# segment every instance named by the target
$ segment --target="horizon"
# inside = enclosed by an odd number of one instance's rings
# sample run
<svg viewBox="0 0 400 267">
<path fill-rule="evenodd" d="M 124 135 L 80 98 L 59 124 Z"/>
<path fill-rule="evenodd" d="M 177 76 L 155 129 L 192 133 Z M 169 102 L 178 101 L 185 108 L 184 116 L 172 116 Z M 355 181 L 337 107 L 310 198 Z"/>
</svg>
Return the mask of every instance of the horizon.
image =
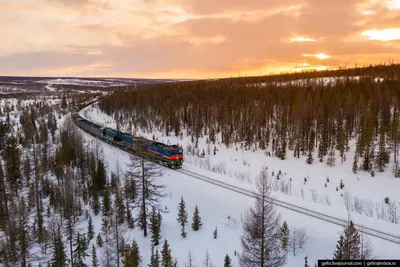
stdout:
<svg viewBox="0 0 400 267">
<path fill-rule="evenodd" d="M 323 70 L 360 65 L 377 64 L 388 61 L 399 62 L 400 42 L 400 0 L 340 0 L 333 2 L 310 0 L 272 0 L 267 3 L 259 0 L 224 2 L 201 2 L 194 0 L 116 0 L 112 1 L 92 0 L 43 0 L 31 1 L 1 0 L 0 20 L 2 24 L 0 48 L 0 76 L 43 77 L 123 78 L 158 79 L 219 79 L 232 77 L 276 75 L 311 70 Z"/>
</svg>

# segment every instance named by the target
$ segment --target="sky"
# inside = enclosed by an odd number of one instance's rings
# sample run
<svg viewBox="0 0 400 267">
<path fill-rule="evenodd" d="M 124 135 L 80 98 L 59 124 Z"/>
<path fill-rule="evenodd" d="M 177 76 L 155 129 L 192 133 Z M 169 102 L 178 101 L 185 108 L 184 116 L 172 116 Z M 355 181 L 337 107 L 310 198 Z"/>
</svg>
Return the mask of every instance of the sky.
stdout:
<svg viewBox="0 0 400 267">
<path fill-rule="evenodd" d="M 379 63 L 400 62 L 400 0 L 165 0 L 0 0 L 0 75 L 99 77 L 176 78 L 188 79 L 248 76 L 316 69 L 360 66 Z"/>
</svg>

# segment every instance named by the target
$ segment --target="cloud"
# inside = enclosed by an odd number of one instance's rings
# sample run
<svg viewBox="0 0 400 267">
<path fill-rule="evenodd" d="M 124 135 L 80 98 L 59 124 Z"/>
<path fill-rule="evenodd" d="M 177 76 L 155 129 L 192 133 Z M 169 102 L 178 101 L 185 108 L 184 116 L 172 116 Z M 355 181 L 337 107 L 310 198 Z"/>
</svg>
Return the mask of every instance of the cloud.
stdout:
<svg viewBox="0 0 400 267">
<path fill-rule="evenodd" d="M 328 55 L 326 55 L 322 53 L 317 53 L 319 54 L 303 54 L 303 56 L 308 57 L 313 57 L 323 60 L 323 59 L 327 59 L 331 57 Z"/>
<path fill-rule="evenodd" d="M 387 41 L 400 40 L 400 28 L 394 28 L 394 29 L 374 30 L 368 30 L 364 31 L 362 35 L 372 40 Z"/>
<path fill-rule="evenodd" d="M 190 78 L 202 78 L 238 75 L 256 75 L 274 72 L 307 69 L 316 69 L 379 63 L 398 58 L 400 33 L 400 0 L 337 0 L 333 1 L 307 0 L 250 0 L 246 1 L 236 0 L 205 1 L 195 0 L 19 0 L 0 0 L 2 7 L 0 11 L 0 75 L 32 75 L 145 77 Z"/>
<path fill-rule="evenodd" d="M 290 38 L 290 41 L 293 42 L 315 42 L 316 40 L 312 38 L 300 36 L 301 37 L 294 37 Z"/>
</svg>

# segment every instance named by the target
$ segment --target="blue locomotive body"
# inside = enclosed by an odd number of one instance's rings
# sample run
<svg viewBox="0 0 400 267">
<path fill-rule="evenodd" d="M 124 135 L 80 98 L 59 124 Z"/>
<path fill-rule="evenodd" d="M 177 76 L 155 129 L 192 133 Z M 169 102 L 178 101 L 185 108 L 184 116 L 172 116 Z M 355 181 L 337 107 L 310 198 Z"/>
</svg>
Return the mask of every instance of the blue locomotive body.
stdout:
<svg viewBox="0 0 400 267">
<path fill-rule="evenodd" d="M 119 147 L 129 152 L 166 166 L 172 168 L 181 168 L 183 161 L 183 149 L 176 145 L 168 145 L 141 137 L 135 137 L 128 134 L 109 128 L 100 126 L 83 118 L 75 111 L 72 115 L 73 120 L 80 128 L 93 135 L 104 140 L 104 141 Z"/>
</svg>

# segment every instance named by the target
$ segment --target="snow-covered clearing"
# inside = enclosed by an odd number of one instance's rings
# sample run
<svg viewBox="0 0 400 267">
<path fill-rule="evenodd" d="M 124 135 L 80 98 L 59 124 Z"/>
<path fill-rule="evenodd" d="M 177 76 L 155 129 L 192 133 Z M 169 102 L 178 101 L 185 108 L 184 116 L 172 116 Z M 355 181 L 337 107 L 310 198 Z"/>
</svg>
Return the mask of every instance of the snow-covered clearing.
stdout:
<svg viewBox="0 0 400 267">
<path fill-rule="evenodd" d="M 241 223 L 241 217 L 247 209 L 254 205 L 254 199 L 199 181 L 167 168 L 163 168 L 164 176 L 158 179 L 159 183 L 166 185 L 166 191 L 167 196 L 162 203 L 168 208 L 169 213 L 163 214 L 162 237 L 167 239 L 170 243 L 173 255 L 178 259 L 179 266 L 184 266 L 189 250 L 191 250 L 198 264 L 201 264 L 207 249 L 216 267 L 222 265 L 226 253 L 233 259 L 233 266 L 238 266 L 237 259 L 234 255 L 234 251 L 240 252 L 240 237 L 242 233 Z M 291 230 L 293 227 L 306 229 L 308 236 L 308 244 L 294 256 L 289 252 L 287 266 L 302 266 L 306 254 L 312 264 L 318 259 L 331 259 L 339 235 L 343 229 L 340 227 L 283 209 L 278 208 L 283 220 L 287 221 Z M 188 235 L 186 239 L 180 237 L 180 227 L 177 221 L 177 207 L 182 195 L 184 198 L 189 216 L 189 229 L 195 205 L 198 205 L 203 224 L 198 233 L 188 229 Z M 126 166 L 129 161 L 130 154 L 100 141 L 109 171 L 115 170 L 117 160 L 124 171 Z M 400 247 L 392 243 L 370 237 L 376 258 L 395 258 L 398 254 Z M 144 239 L 140 229 L 136 228 L 126 234 L 130 241 L 134 238 L 139 244 L 143 261 L 141 266 L 146 266 L 150 257 L 150 238 Z M 92 216 L 96 225 L 95 230 L 97 235 L 101 224 L 101 215 Z M 213 235 L 214 228 L 218 226 L 218 237 L 214 240 Z M 96 140 L 91 135 L 84 134 L 86 140 Z M 86 226 L 88 222 L 82 223 L 82 229 Z M 90 141 L 93 145 L 98 142 Z M 101 253 L 99 247 L 97 255 Z M 93 245 L 96 239 L 92 239 Z"/>
<path fill-rule="evenodd" d="M 207 171 L 216 178 L 231 182 L 239 182 L 240 187 L 253 188 L 254 180 L 263 166 L 267 166 L 270 174 L 273 179 L 273 187 L 278 196 L 298 205 L 308 206 L 312 204 L 317 209 L 327 214 L 340 216 L 347 219 L 347 206 L 352 217 L 357 217 L 360 224 L 373 226 L 377 220 L 393 223 L 393 230 L 400 236 L 399 214 L 395 209 L 400 210 L 400 179 L 392 177 L 391 166 L 382 173 L 377 172 L 374 178 L 365 172 L 352 173 L 352 161 L 355 142 L 350 143 L 351 150 L 346 154 L 347 160 L 341 163 L 338 152 L 336 156 L 336 166 L 328 167 L 325 162 L 316 161 L 310 165 L 306 164 L 305 157 L 296 158 L 289 152 L 286 160 L 267 156 L 263 150 L 249 151 L 244 151 L 239 144 L 235 147 L 227 148 L 223 145 L 216 144 L 217 152 L 213 155 L 214 146 L 206 144 L 206 137 L 199 139 L 198 147 L 201 154 L 203 148 L 206 154 L 203 158 L 187 151 L 188 145 L 193 146 L 190 139 L 183 134 L 183 138 L 172 135 L 168 137 L 158 131 L 146 133 L 137 128 L 135 134 L 152 140 L 153 134 L 158 141 L 169 144 L 180 144 L 184 149 L 185 162 L 184 167 L 190 169 L 195 168 L 197 172 Z M 116 129 L 116 124 L 113 118 L 101 112 L 96 105 L 85 108 L 79 114 L 98 124 Z M 385 197 L 389 197 L 391 205 L 384 204 Z M 343 190 L 338 188 L 341 180 L 345 186 Z M 276 179 L 280 170 L 282 174 Z"/>
<path fill-rule="evenodd" d="M 200 153 L 204 147 L 206 154 L 204 158 L 184 152 L 185 159 L 184 168 L 246 189 L 254 189 L 254 180 L 263 166 L 268 166 L 276 191 L 272 194 L 279 199 L 320 212 L 345 219 L 349 216 L 343 200 L 347 196 L 351 202 L 350 217 L 357 223 L 400 236 L 400 228 L 398 224 L 388 222 L 389 218 L 388 208 L 383 202 L 384 197 L 390 197 L 391 202 L 397 201 L 397 206 L 400 198 L 400 179 L 392 178 L 391 172 L 379 173 L 373 178 L 366 173 L 353 174 L 351 170 L 351 159 L 343 163 L 337 162 L 335 167 L 329 167 L 324 163 L 317 162 L 311 165 L 305 164 L 305 158 L 295 159 L 288 152 L 288 159 L 284 160 L 266 156 L 263 151 L 245 151 L 239 148 L 227 148 L 216 144 L 218 151 L 213 156 L 213 146 L 210 147 L 210 156 L 207 152 L 206 138 L 199 140 Z M 172 170 L 166 169 L 162 181 L 167 187 L 169 196 L 163 203 L 172 211 L 163 218 L 163 236 L 170 242 L 173 254 L 178 257 L 180 265 L 186 260 L 187 252 L 191 249 L 198 261 L 201 262 L 207 248 L 215 264 L 222 264 L 225 253 L 231 256 L 237 265 L 233 252 L 240 251 L 240 237 L 242 232 L 240 218 L 245 210 L 253 205 L 254 199 L 197 180 Z M 287 266 L 300 266 L 304 261 L 304 256 L 308 255 L 310 264 L 321 258 L 332 258 L 334 248 L 342 228 L 338 226 L 287 210 L 278 207 L 283 219 L 287 221 L 290 227 L 305 228 L 309 236 L 308 245 L 295 257 L 289 254 Z M 177 208 L 181 195 L 185 198 L 189 214 L 193 213 L 194 205 L 198 205 L 204 223 L 203 234 L 190 231 L 187 240 L 182 240 L 179 235 L 179 226 L 176 220 Z M 372 242 L 374 254 L 377 258 L 395 258 L 399 256 L 400 246 L 377 238 L 369 237 Z M 114 119 L 101 112 L 94 104 L 82 110 L 80 114 L 90 120 L 101 125 L 116 128 Z M 112 171 L 114 167 L 117 159 L 124 165 L 130 157 L 127 153 L 102 143 L 105 157 Z M 180 143 L 185 150 L 190 141 L 184 134 L 183 138 L 172 136 L 167 137 L 160 132 L 145 133 L 138 131 L 134 134 L 151 139 L 153 135 L 161 142 L 173 144 Z M 149 258 L 150 241 L 142 238 L 139 230 L 133 230 L 132 235 L 138 241 L 145 260 Z M 219 230 L 218 240 L 213 240 L 212 233 L 217 225 Z M 342 178 L 346 189 L 335 191 Z M 359 203 L 357 199 L 363 200 L 361 214 L 357 213 Z M 275 179 L 280 169 L 282 173 L 279 180 Z M 386 218 L 380 218 L 383 207 Z M 347 156 L 348 160 L 352 158 L 351 149 Z M 227 219 L 228 215 L 237 222 Z M 371 214 L 370 219 L 366 213 Z M 286 190 L 284 185 L 289 185 Z M 303 182 L 306 176 L 307 182 Z M 94 139 L 86 135 L 90 139 Z"/>
</svg>

